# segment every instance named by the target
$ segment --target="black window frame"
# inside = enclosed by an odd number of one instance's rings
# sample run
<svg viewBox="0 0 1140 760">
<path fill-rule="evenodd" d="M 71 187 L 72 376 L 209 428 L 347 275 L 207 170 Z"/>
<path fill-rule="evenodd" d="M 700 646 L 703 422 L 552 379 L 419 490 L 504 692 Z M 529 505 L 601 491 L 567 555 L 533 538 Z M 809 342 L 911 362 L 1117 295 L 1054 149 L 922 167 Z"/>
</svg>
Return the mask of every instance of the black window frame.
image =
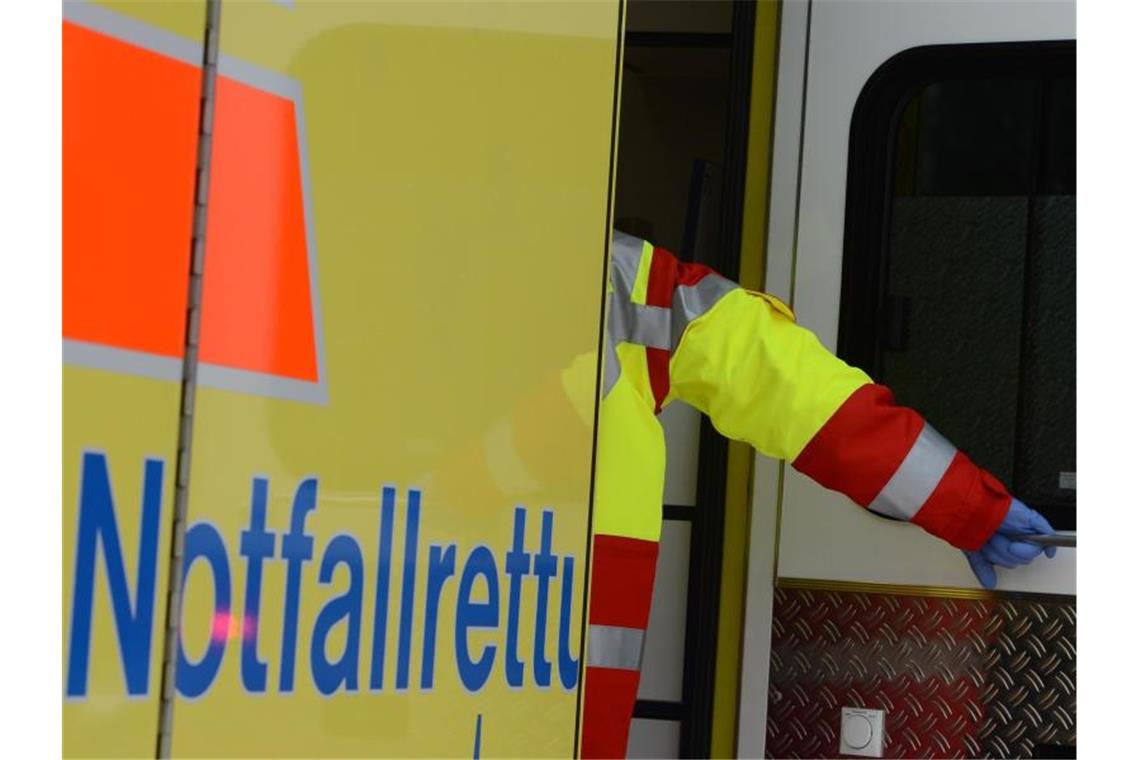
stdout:
<svg viewBox="0 0 1140 760">
<path fill-rule="evenodd" d="M 996 77 L 1058 77 L 1076 75 L 1076 41 L 1068 40 L 931 45 L 909 48 L 884 61 L 868 79 L 853 108 L 849 138 L 837 355 L 878 380 L 882 377 L 883 338 L 887 333 L 887 277 L 892 225 L 892 208 L 897 170 L 895 150 L 904 111 L 918 93 L 931 84 L 948 80 L 992 79 Z M 1039 508 L 1057 529 L 1076 529 L 1075 509 Z M 1038 188 L 1030 188 L 1031 201 Z"/>
</svg>

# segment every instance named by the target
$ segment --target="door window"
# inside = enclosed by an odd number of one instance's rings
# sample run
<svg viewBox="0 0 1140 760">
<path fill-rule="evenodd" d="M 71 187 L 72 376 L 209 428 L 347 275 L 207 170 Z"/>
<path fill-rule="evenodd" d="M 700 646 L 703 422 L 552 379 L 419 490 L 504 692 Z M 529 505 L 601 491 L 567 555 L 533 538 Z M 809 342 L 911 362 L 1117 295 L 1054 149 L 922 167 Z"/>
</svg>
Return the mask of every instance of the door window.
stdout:
<svg viewBox="0 0 1140 760">
<path fill-rule="evenodd" d="M 857 103 L 852 122 L 839 354 L 894 390 L 900 402 L 915 408 L 978 463 L 999 477 L 1018 497 L 1045 513 L 1057 528 L 1075 528 L 1076 481 L 1076 298 L 1075 45 L 1071 43 L 941 46 L 908 51 L 887 62 L 871 79 Z"/>
</svg>

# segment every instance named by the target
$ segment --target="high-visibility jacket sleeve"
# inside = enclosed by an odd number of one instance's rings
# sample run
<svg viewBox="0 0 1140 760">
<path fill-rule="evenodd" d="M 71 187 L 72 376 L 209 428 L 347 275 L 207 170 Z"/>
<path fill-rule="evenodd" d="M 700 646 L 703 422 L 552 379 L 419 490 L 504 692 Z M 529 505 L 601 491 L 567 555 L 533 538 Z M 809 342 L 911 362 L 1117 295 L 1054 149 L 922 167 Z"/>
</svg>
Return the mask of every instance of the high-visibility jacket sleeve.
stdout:
<svg viewBox="0 0 1140 760">
<path fill-rule="evenodd" d="M 654 250 L 655 283 L 649 285 L 673 312 L 674 331 L 681 333 L 669 359 L 669 398 L 679 398 L 706 413 L 720 432 L 729 438 L 745 441 L 764 454 L 786 460 L 809 477 L 881 515 L 908 520 L 961 549 L 976 550 L 997 530 L 1012 501 L 1003 486 L 937 433 L 916 411 L 895 404 L 891 391 L 828 352 L 811 332 L 797 325 L 790 310 L 774 298 L 740 288 L 702 266 L 681 263 L 661 249 Z M 672 282 L 672 293 L 665 299 L 666 282 Z"/>
</svg>

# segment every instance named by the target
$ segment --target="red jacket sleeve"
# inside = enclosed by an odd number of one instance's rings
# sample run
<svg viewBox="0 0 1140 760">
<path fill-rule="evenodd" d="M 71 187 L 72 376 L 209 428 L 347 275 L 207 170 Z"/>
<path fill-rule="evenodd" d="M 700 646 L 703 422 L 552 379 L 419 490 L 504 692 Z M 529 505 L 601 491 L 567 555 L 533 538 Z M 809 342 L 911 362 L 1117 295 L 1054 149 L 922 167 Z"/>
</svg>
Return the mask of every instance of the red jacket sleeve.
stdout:
<svg viewBox="0 0 1140 760">
<path fill-rule="evenodd" d="M 882 385 L 866 384 L 855 391 L 826 422 L 794 461 L 792 466 L 828 488 L 842 492 L 861 505 L 884 516 L 910 521 L 963 550 L 977 550 L 993 533 L 1004 519 L 1012 499 L 1002 484 L 947 441 L 915 411 L 895 404 L 891 391 Z"/>
</svg>

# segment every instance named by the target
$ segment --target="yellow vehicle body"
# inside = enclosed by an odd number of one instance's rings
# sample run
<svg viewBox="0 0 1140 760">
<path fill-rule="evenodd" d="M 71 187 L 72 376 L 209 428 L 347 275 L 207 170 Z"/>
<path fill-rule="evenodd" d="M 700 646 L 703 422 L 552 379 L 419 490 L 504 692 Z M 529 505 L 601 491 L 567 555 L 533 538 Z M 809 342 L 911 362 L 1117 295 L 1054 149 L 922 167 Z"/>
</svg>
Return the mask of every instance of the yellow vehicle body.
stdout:
<svg viewBox="0 0 1140 760">
<path fill-rule="evenodd" d="M 565 384 L 569 399 L 533 393 L 572 367 L 596 376 L 608 237 L 621 3 L 223 2 L 216 59 L 203 50 L 208 12 L 203 2 L 65 4 L 65 232 L 65 253 L 64 408 L 64 752 L 70 756 L 208 756 L 361 756 L 570 755 L 575 748 L 592 470 L 591 446 L 562 447 L 568 400 L 591 432 L 597 386 Z M 501 426 L 524 399 L 543 436 L 521 464 Z M 123 205 L 155 203 L 186 223 L 164 228 L 159 212 L 92 217 L 90 206 L 118 193 Z M 203 289 L 191 292 L 192 229 L 204 230 Z M 203 122 L 191 87 L 212 75 L 193 54 L 217 66 Z M 177 162 L 154 130 L 183 130 Z M 169 602 L 181 616 L 178 640 L 164 640 Z M 169 159 L 162 186 L 133 182 Z M 200 329 L 182 334 L 186 306 L 199 313 Z M 180 588 L 170 588 L 171 556 L 184 571 Z M 89 93 L 92 70 L 111 92 Z M 100 150 L 98 140 L 126 140 L 121 150 Z M 177 499 L 186 499 L 185 522 L 175 524 Z"/>
</svg>

